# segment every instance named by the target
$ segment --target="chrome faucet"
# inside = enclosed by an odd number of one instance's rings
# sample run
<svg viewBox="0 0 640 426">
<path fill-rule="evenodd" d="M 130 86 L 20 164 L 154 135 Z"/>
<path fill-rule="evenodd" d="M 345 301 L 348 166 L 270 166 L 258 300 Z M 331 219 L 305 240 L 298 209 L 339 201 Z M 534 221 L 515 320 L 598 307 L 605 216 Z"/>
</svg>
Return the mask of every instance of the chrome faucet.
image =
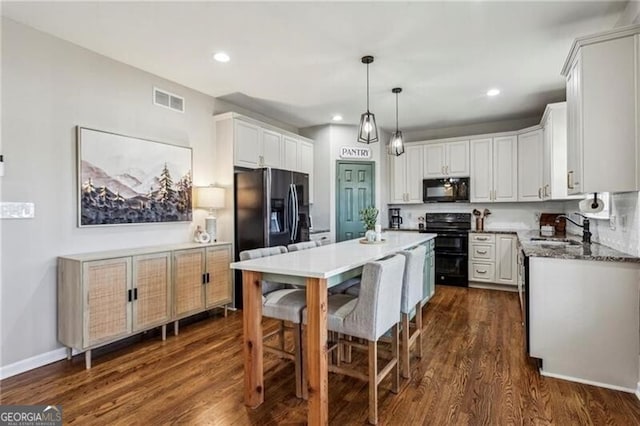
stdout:
<svg viewBox="0 0 640 426">
<path fill-rule="evenodd" d="M 555 223 L 558 223 L 561 218 L 565 218 L 566 219 L 575 225 L 583 229 L 583 235 L 582 239 L 583 243 L 591 244 L 591 238 L 592 234 L 590 231 L 590 220 L 585 216 L 577 212 L 575 213 L 583 218 L 582 225 L 576 222 L 566 215 L 558 215 L 555 220 Z"/>
</svg>

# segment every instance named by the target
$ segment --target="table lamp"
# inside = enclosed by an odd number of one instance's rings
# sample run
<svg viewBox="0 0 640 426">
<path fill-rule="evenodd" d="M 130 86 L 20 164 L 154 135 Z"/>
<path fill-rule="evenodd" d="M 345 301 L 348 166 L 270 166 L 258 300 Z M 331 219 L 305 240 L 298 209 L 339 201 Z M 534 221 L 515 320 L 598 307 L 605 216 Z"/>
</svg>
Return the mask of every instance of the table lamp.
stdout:
<svg viewBox="0 0 640 426">
<path fill-rule="evenodd" d="M 197 187 L 197 207 L 207 209 L 209 209 L 209 216 L 206 217 L 205 224 L 206 231 L 210 236 L 212 241 L 217 241 L 217 235 L 215 211 L 216 209 L 223 208 L 225 203 L 225 192 L 224 188 L 212 186 L 205 187 Z"/>
</svg>

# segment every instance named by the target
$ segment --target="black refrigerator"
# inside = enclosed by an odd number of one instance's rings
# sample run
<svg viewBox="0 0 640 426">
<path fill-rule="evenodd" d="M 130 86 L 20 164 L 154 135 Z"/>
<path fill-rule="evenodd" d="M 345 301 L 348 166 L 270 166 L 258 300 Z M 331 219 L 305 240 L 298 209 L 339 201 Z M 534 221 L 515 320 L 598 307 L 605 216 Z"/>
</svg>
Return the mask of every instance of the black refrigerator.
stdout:
<svg viewBox="0 0 640 426">
<path fill-rule="evenodd" d="M 264 247 L 283 246 L 293 243 L 309 240 L 309 174 L 269 168 L 244 171 L 236 171 L 234 180 L 235 198 L 235 256 L 237 261 L 241 251 Z M 242 308 L 242 283 L 241 272 L 236 272 L 234 304 L 236 308 Z"/>
</svg>

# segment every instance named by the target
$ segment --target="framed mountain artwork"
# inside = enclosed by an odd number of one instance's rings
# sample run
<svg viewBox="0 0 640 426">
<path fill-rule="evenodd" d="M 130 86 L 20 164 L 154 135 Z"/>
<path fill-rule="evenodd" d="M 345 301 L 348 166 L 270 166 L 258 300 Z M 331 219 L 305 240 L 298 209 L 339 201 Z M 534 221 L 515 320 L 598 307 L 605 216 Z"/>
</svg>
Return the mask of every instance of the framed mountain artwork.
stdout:
<svg viewBox="0 0 640 426">
<path fill-rule="evenodd" d="M 92 226 L 175 222 L 192 222 L 192 152 L 191 148 L 127 136 L 77 126 L 77 135 L 79 226 Z"/>
</svg>

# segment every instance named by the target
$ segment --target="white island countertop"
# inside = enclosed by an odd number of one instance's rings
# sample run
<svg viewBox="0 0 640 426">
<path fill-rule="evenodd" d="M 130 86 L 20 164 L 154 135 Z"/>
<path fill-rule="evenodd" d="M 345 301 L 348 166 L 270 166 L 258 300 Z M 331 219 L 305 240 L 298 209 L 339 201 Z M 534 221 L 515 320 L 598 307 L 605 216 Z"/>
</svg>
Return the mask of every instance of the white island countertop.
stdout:
<svg viewBox="0 0 640 426">
<path fill-rule="evenodd" d="M 395 232 L 390 231 L 382 233 L 385 242 L 377 244 L 361 244 L 359 238 L 309 249 L 273 256 L 231 263 L 230 268 L 234 269 L 300 277 L 309 277 L 326 279 L 363 266 L 367 263 L 418 245 L 435 238 L 437 234 L 421 233 Z"/>
</svg>

